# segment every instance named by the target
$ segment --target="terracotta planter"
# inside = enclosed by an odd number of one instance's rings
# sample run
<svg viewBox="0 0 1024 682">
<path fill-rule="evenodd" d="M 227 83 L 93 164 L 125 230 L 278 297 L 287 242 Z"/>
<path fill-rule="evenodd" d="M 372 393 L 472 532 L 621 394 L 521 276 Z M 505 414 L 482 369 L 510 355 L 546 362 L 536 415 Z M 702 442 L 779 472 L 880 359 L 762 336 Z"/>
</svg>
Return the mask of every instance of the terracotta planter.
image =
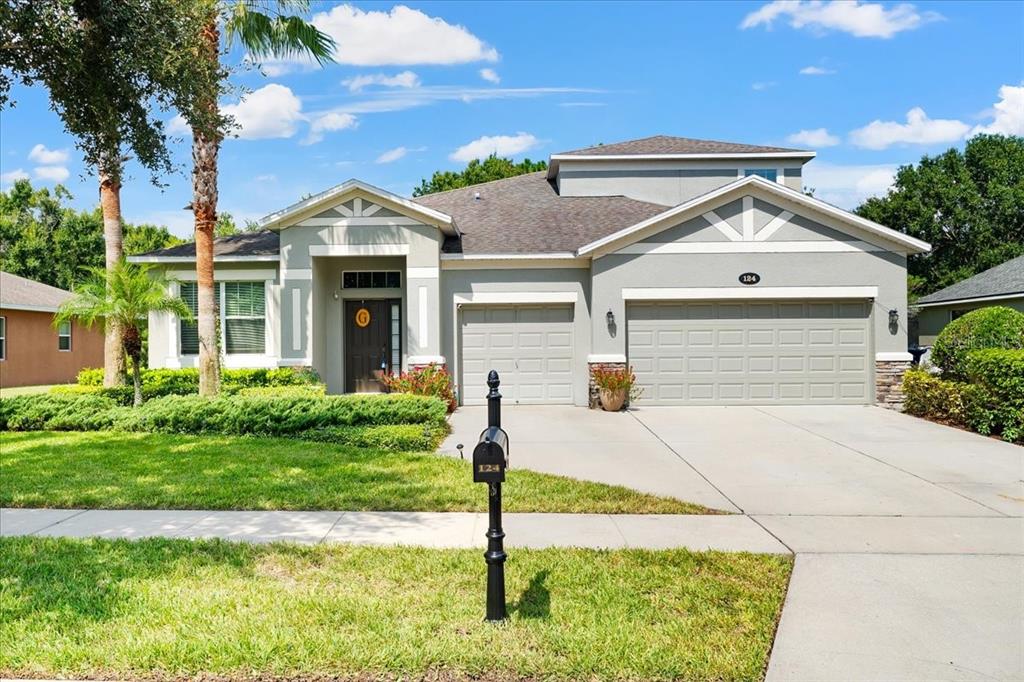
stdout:
<svg viewBox="0 0 1024 682">
<path fill-rule="evenodd" d="M 602 409 L 606 411 L 617 411 L 621 410 L 625 402 L 628 392 L 624 389 L 600 389 L 599 392 L 600 401 Z"/>
</svg>

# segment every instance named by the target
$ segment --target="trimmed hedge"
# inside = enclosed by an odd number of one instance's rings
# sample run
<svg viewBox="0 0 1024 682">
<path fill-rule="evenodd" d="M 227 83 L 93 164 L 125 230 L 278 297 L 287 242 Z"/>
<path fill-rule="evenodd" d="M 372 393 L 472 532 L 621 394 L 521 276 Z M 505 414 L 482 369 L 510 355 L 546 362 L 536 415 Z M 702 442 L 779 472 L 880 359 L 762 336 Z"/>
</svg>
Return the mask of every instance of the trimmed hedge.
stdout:
<svg viewBox="0 0 1024 682">
<path fill-rule="evenodd" d="M 224 393 L 233 394 L 245 389 L 261 387 L 275 387 L 321 385 L 320 380 L 315 371 L 307 368 L 285 368 L 268 369 L 221 369 L 221 389 Z M 198 369 L 192 368 L 180 369 L 147 369 L 142 371 L 142 379 L 143 397 L 147 399 L 169 395 L 184 395 L 197 394 L 199 381 Z M 125 388 L 131 397 L 131 387 L 102 388 L 103 376 L 103 369 L 84 369 L 78 374 L 77 381 L 78 386 L 93 388 L 116 399 L 120 396 L 118 392 Z"/>
<path fill-rule="evenodd" d="M 1005 440 L 1012 442 L 1024 442 L 1024 350 L 988 349 L 969 353 L 965 362 L 966 370 L 971 378 L 970 382 L 952 381 L 939 378 L 922 369 L 908 370 L 904 376 L 905 411 L 911 414 L 970 429 L 985 435 L 999 434 Z"/>
<path fill-rule="evenodd" d="M 964 381 L 968 379 L 968 353 L 985 349 L 1024 349 L 1024 313 L 1003 306 L 992 306 L 971 311 L 951 322 L 938 334 L 930 355 L 931 362 L 941 369 L 945 379 Z"/>
<path fill-rule="evenodd" d="M 312 431 L 317 439 L 368 447 L 421 448 L 424 443 L 436 443 L 437 434 L 446 432 L 446 405 L 437 398 L 405 395 L 341 396 L 310 397 L 225 396 L 211 399 L 197 396 L 170 396 L 154 399 L 134 408 L 123 407 L 108 397 L 93 394 L 75 395 L 44 394 L 0 399 L 0 430 L 114 430 L 169 433 L 280 436 L 304 437 Z"/>
<path fill-rule="evenodd" d="M 304 397 L 326 397 L 326 384 L 311 384 L 309 385 L 283 386 L 263 386 L 243 388 L 238 391 L 237 395 L 245 397 L 260 397 L 281 398 Z"/>
</svg>

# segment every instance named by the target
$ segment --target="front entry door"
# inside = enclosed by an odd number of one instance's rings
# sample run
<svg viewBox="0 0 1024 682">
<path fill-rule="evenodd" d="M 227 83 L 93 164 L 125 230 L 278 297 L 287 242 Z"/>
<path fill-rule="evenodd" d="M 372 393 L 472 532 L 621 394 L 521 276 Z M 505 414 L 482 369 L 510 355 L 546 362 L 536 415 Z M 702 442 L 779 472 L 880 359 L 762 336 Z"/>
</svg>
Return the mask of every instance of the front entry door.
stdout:
<svg viewBox="0 0 1024 682">
<path fill-rule="evenodd" d="M 351 300 L 345 302 L 345 318 L 343 323 L 345 331 L 345 375 L 347 392 L 367 393 L 377 393 L 383 391 L 383 386 L 379 379 L 382 374 L 389 371 L 390 346 L 389 303 L 385 300 Z"/>
</svg>

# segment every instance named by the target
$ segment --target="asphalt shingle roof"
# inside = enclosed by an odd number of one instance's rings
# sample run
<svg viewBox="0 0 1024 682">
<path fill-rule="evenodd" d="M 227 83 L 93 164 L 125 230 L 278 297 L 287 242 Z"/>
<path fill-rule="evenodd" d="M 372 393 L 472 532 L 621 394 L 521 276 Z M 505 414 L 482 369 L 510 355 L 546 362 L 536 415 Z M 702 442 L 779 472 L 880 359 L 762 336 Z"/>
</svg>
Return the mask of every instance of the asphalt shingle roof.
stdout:
<svg viewBox="0 0 1024 682">
<path fill-rule="evenodd" d="M 252 232 L 245 232 L 225 237 L 221 237 L 214 240 L 214 257 L 229 256 L 275 256 L 279 254 L 279 233 L 269 230 L 261 230 Z M 138 255 L 145 257 L 195 257 L 195 242 L 190 242 L 183 244 Z"/>
<path fill-rule="evenodd" d="M 15 306 L 30 306 L 56 310 L 62 303 L 70 297 L 71 293 L 65 290 L 5 272 L 0 272 L 0 307 Z"/>
<path fill-rule="evenodd" d="M 509 178 L 416 198 L 416 202 L 452 216 L 462 236 L 461 240 L 448 238 L 444 247 L 445 252 L 472 254 L 509 254 L 567 252 L 665 211 L 667 206 L 617 196 L 597 197 L 560 197 L 544 171 Z"/>
<path fill-rule="evenodd" d="M 1020 293 L 1024 297 L 1024 256 L 1020 256 L 919 299 L 918 303 L 930 303 L 953 302 L 961 300 Z"/>
<path fill-rule="evenodd" d="M 561 153 L 560 155 L 586 155 L 590 156 L 607 155 L 642 155 L 657 154 L 661 155 L 682 154 L 734 154 L 798 152 L 804 150 L 716 141 L 659 135 L 645 138 L 584 148 Z"/>
</svg>

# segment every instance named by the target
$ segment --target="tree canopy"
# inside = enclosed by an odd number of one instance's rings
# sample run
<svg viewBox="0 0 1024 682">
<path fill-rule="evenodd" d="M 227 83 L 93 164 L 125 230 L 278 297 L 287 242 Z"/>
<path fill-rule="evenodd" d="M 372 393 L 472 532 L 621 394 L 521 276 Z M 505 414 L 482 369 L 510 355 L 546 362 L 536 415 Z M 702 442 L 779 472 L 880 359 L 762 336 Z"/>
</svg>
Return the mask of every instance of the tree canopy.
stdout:
<svg viewBox="0 0 1024 682">
<path fill-rule="evenodd" d="M 908 282 L 912 298 L 926 295 L 1024 253 L 1024 136 L 979 135 L 968 140 L 963 151 L 953 148 L 937 156 L 924 156 L 918 164 L 899 167 L 893 187 L 886 196 L 868 199 L 854 211 L 859 215 L 928 242 L 932 245 L 931 253 L 911 256 L 908 265 Z"/>
<path fill-rule="evenodd" d="M 435 171 L 429 180 L 423 179 L 418 187 L 413 190 L 414 197 L 465 187 L 547 169 L 547 162 L 542 160 L 534 162 L 527 158 L 518 163 L 508 158 L 503 158 L 493 154 L 482 161 L 476 159 L 469 162 L 463 171 Z"/>
<path fill-rule="evenodd" d="M 76 211 L 65 204 L 73 197 L 63 186 L 57 185 L 52 191 L 46 188 L 34 189 L 28 180 L 19 180 L 6 192 L 0 192 L 0 270 L 69 290 L 85 277 L 89 268 L 100 267 L 104 265 L 103 221 L 99 207 L 86 211 Z M 124 224 L 124 244 L 126 253 L 135 254 L 179 244 L 182 240 L 170 234 L 166 227 L 144 224 L 138 225 Z"/>
</svg>

